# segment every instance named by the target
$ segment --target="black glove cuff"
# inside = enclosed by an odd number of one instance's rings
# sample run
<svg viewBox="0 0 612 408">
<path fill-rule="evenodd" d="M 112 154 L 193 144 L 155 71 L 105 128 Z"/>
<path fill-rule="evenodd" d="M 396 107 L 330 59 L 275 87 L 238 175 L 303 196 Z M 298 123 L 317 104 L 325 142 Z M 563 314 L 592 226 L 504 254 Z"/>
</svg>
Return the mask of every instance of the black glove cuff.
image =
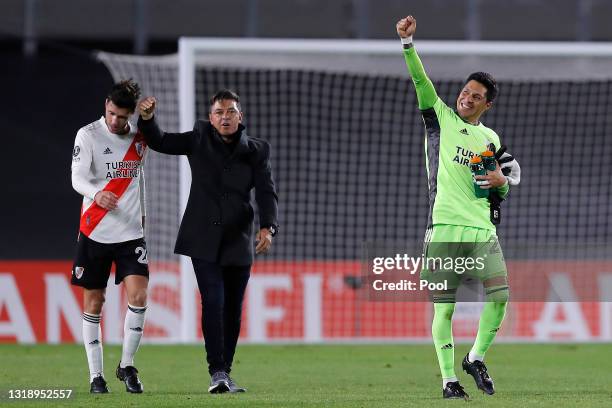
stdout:
<svg viewBox="0 0 612 408">
<path fill-rule="evenodd" d="M 501 221 L 501 203 L 504 199 L 501 197 L 497 191 L 490 191 L 488 200 L 490 204 L 490 218 L 491 222 L 495 225 L 499 225 Z"/>
</svg>

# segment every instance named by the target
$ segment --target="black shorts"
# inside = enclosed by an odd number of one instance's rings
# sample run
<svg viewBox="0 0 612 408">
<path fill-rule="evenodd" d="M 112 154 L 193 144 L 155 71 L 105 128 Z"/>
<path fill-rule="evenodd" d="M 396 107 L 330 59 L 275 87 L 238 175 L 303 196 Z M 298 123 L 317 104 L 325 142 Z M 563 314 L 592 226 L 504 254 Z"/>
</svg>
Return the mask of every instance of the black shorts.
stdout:
<svg viewBox="0 0 612 408">
<path fill-rule="evenodd" d="M 146 244 L 144 238 L 117 243 L 106 244 L 97 242 L 90 239 L 81 232 L 78 239 L 76 253 L 72 271 L 71 284 L 90 289 L 105 289 L 110 275 L 112 262 L 116 265 L 115 277 L 115 284 L 120 284 L 126 276 L 133 275 L 149 276 Z"/>
</svg>

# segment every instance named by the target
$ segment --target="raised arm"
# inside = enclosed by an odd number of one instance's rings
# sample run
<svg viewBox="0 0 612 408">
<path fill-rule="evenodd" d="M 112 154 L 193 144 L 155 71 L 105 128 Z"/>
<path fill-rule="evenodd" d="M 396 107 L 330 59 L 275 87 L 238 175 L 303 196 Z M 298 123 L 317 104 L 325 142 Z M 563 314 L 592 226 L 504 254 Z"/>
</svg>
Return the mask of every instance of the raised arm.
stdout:
<svg viewBox="0 0 612 408">
<path fill-rule="evenodd" d="M 416 30 L 416 19 L 412 16 L 407 16 L 397 22 L 396 29 L 398 34 L 401 39 L 404 49 L 404 55 L 407 67 L 410 74 L 415 85 L 419 109 L 423 110 L 428 109 L 433 107 L 438 98 L 434 85 L 428 77 L 420 59 L 412 43 L 412 37 Z"/>
<path fill-rule="evenodd" d="M 191 153 L 196 135 L 195 129 L 192 131 L 180 133 L 167 133 L 161 130 L 155 120 L 154 116 L 157 100 L 153 97 L 147 97 L 140 101 L 138 105 L 138 112 L 140 116 L 138 120 L 138 128 L 142 133 L 148 146 L 154 150 L 163 153 L 175 155 L 186 155 Z"/>
</svg>

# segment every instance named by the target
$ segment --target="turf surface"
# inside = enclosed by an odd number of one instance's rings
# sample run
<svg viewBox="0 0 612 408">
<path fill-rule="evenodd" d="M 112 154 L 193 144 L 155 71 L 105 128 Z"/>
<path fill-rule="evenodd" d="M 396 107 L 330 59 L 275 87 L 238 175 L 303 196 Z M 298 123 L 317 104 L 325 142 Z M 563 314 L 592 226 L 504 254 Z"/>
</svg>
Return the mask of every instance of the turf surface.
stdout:
<svg viewBox="0 0 612 408">
<path fill-rule="evenodd" d="M 203 365 L 203 346 L 184 346 L 142 345 L 136 360 L 146 392 L 140 395 L 126 394 L 123 384 L 114 377 L 114 370 L 120 357 L 120 347 L 105 346 L 105 372 L 111 394 L 90 396 L 86 358 L 82 345 L 36 345 L 30 346 L 0 345 L 0 406 L 135 407 L 247 406 L 252 407 L 350 407 L 463 406 L 464 400 L 443 401 L 441 397 L 441 382 L 432 345 L 408 345 L 239 346 L 233 374 L 238 384 L 249 388 L 246 394 L 211 395 L 206 392 L 209 378 Z M 612 344 L 571 345 L 519 345 L 499 344 L 493 346 L 487 357 L 489 371 L 495 381 L 497 392 L 494 396 L 487 396 L 476 390 L 473 379 L 460 370 L 460 361 L 468 350 L 468 345 L 458 345 L 455 357 L 458 378 L 471 396 L 469 406 L 506 407 L 528 406 L 533 407 L 612 407 Z M 7 398 L 9 389 L 49 389 L 73 389 L 73 398 L 62 401 L 11 400 Z"/>
</svg>

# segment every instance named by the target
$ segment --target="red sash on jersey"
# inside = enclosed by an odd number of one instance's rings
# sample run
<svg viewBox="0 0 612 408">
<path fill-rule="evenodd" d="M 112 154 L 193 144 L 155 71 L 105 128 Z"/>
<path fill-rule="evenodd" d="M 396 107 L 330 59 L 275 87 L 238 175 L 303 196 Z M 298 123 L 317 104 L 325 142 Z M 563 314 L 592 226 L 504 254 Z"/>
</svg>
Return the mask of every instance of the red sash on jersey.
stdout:
<svg viewBox="0 0 612 408">
<path fill-rule="evenodd" d="M 94 201 L 88 209 L 82 213 L 80 223 L 80 231 L 85 235 L 89 237 L 92 232 L 109 211 L 101 207 Z M 136 161 L 141 162 L 146 146 L 143 136 L 139 131 L 135 136 L 122 161 Z M 110 191 L 116 194 L 120 199 L 133 179 L 131 178 L 117 178 L 108 182 L 102 191 Z M 138 170 L 142 171 L 142 167 Z"/>
</svg>

